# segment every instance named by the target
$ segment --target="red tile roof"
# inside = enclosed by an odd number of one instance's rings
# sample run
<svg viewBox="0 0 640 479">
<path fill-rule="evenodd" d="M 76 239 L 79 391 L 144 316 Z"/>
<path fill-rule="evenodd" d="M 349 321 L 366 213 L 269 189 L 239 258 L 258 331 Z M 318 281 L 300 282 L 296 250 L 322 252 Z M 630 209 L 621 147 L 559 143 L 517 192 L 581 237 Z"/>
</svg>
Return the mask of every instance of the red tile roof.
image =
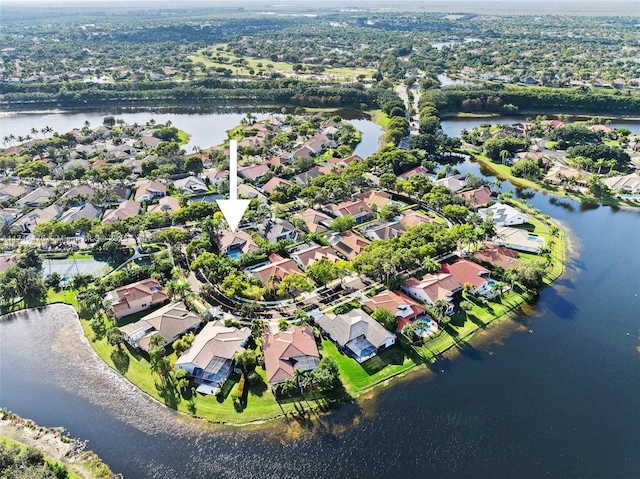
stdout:
<svg viewBox="0 0 640 479">
<path fill-rule="evenodd" d="M 403 318 L 410 320 L 415 318 L 426 311 L 424 307 L 417 302 L 406 295 L 398 291 L 394 291 L 386 290 L 374 296 L 363 304 L 374 310 L 380 307 L 386 309 L 398 317 L 398 319 Z"/>
<path fill-rule="evenodd" d="M 298 326 L 294 326 L 285 331 L 281 331 L 275 334 L 265 333 L 262 337 L 262 347 L 264 355 L 268 383 L 281 383 L 288 379 L 292 379 L 294 370 L 296 366 L 296 358 L 309 357 L 319 359 L 319 354 L 313 333 L 309 325 L 302 328 Z"/>
<path fill-rule="evenodd" d="M 490 273 L 487 269 L 472 261 L 462 258 L 452 264 L 443 264 L 442 269 L 443 271 L 451 274 L 459 283 L 463 285 L 467 283 L 471 284 L 476 288 L 485 283 L 486 279 L 480 275 L 487 275 Z"/>
</svg>

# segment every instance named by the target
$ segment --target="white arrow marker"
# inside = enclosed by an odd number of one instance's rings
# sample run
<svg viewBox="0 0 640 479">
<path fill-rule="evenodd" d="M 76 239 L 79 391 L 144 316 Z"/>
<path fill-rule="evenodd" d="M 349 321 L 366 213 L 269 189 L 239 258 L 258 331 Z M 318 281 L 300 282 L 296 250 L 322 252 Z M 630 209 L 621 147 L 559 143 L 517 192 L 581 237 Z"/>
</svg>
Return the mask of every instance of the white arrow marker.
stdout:
<svg viewBox="0 0 640 479">
<path fill-rule="evenodd" d="M 217 200 L 217 203 L 227 222 L 230 230 L 233 232 L 237 229 L 238 225 L 250 203 L 250 200 L 239 200 L 237 190 L 237 171 L 238 165 L 237 140 L 230 140 L 230 154 L 229 177 L 229 199 L 225 200 Z"/>
</svg>

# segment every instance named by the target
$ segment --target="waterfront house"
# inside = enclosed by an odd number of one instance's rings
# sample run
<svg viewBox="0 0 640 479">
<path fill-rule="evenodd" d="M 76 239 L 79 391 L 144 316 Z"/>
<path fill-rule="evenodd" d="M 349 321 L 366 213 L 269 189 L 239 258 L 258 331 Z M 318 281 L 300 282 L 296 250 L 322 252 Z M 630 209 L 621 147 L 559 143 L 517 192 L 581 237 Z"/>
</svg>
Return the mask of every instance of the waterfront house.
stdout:
<svg viewBox="0 0 640 479">
<path fill-rule="evenodd" d="M 396 336 L 387 330 L 379 323 L 361 309 L 353 309 L 347 313 L 338 315 L 332 314 L 325 314 L 317 320 L 318 325 L 322 331 L 338 344 L 341 350 L 361 363 L 375 356 L 381 351 L 395 344 Z"/>
<path fill-rule="evenodd" d="M 507 227 L 496 227 L 496 235 L 493 240 L 493 245 L 502 246 L 513 249 L 533 253 L 538 253 L 541 249 L 545 247 L 545 239 L 539 236 L 534 235 L 523 229 Z"/>
<path fill-rule="evenodd" d="M 153 335 L 159 333 L 163 339 L 159 346 L 165 346 L 171 344 L 181 336 L 191 331 L 196 331 L 202 322 L 202 320 L 200 316 L 188 310 L 183 302 L 178 302 L 165 305 L 161 308 L 145 316 L 137 322 L 127 325 L 121 328 L 124 339 L 134 348 L 139 348 L 149 354 L 153 348 L 149 341 Z"/>
<path fill-rule="evenodd" d="M 467 200 L 471 208 L 475 209 L 485 207 L 490 204 L 494 200 L 491 196 L 491 191 L 488 187 L 484 186 L 484 187 L 464 192 L 458 193 L 455 195 L 457 196 L 466 200 Z"/>
<path fill-rule="evenodd" d="M 522 263 L 517 259 L 518 253 L 511 249 L 490 244 L 485 244 L 482 249 L 473 253 L 473 257 L 482 263 L 486 263 L 494 267 L 499 267 L 505 270 L 510 268 L 519 266 Z"/>
<path fill-rule="evenodd" d="M 320 357 L 313 332 L 310 326 L 292 326 L 288 330 L 275 333 L 268 332 L 262 335 L 262 343 L 267 381 L 274 387 L 284 382 L 288 379 L 293 379 L 293 370 L 312 371 L 319 363 Z"/>
<path fill-rule="evenodd" d="M 437 186 L 444 186 L 454 193 L 466 187 L 466 181 L 462 175 L 455 175 L 434 180 L 433 183 Z"/>
<path fill-rule="evenodd" d="M 206 324 L 202 330 L 196 335 L 192 345 L 175 361 L 175 368 L 185 370 L 197 387 L 196 391 L 205 394 L 215 394 L 221 389 L 233 370 L 235 361 L 235 354 L 241 351 L 246 345 L 251 334 L 251 330 L 247 327 L 238 328 L 225 326 L 223 321 L 214 321 Z"/>
<path fill-rule="evenodd" d="M 166 195 L 167 189 L 166 185 L 160 182 L 156 181 L 145 181 L 139 184 L 134 197 L 135 201 L 140 202 L 146 202 L 154 200 L 152 199 L 160 198 Z"/>
<path fill-rule="evenodd" d="M 453 300 L 455 293 L 461 290 L 462 286 L 450 273 L 440 273 L 428 274 L 419 279 L 413 277 L 406 280 L 401 289 L 413 298 L 422 301 L 432 306 L 439 300 L 445 300 L 448 304 L 446 314 L 450 315 L 454 313 Z"/>
<path fill-rule="evenodd" d="M 400 291 L 385 290 L 377 294 L 363 303 L 373 311 L 379 308 L 383 308 L 392 313 L 396 318 L 398 322 L 397 330 L 400 331 L 407 325 L 425 313 L 425 307 Z"/>
<path fill-rule="evenodd" d="M 416 175 L 428 175 L 430 174 L 428 170 L 423 166 L 419 166 L 417 167 L 412 169 L 398 176 L 399 178 L 407 180 L 413 176 Z"/>
<path fill-rule="evenodd" d="M 470 292 L 476 295 L 482 295 L 488 297 L 493 297 L 495 293 L 493 286 L 496 282 L 490 276 L 489 270 L 474 262 L 462 257 L 452 264 L 442 263 L 442 272 L 451 274 L 457 282 L 463 285 L 468 284 L 472 286 Z"/>
<path fill-rule="evenodd" d="M 623 194 L 636 194 L 640 193 L 640 177 L 636 174 L 631 174 L 623 176 L 614 176 L 602 179 L 603 183 L 607 186 L 613 191 L 618 191 Z"/>
<path fill-rule="evenodd" d="M 114 315 L 116 319 L 136 313 L 164 303 L 168 298 L 164 288 L 160 284 L 156 279 L 147 279 L 138 282 L 126 285 L 106 293 L 105 299 L 112 304 Z"/>
<path fill-rule="evenodd" d="M 485 219 L 491 218 L 495 222 L 496 226 L 508 226 L 524 224 L 529 222 L 529 217 L 517 209 L 505 204 L 500 203 L 496 203 L 488 208 L 483 208 L 478 210 L 478 215 Z"/>
</svg>

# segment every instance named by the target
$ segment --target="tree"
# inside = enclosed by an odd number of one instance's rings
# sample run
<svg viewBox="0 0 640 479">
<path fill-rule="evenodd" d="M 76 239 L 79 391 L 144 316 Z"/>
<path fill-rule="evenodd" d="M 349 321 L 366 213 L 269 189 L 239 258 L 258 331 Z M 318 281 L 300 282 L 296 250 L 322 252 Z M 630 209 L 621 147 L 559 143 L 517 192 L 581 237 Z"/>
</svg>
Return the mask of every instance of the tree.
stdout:
<svg viewBox="0 0 640 479">
<path fill-rule="evenodd" d="M 280 297 L 293 297 L 304 291 L 310 291 L 313 289 L 313 285 L 308 278 L 300 274 L 290 274 L 283 277 L 278 286 L 277 293 Z"/>
<path fill-rule="evenodd" d="M 116 347 L 120 350 L 124 341 L 123 335 L 119 328 L 113 327 L 108 330 L 106 335 L 107 341 L 111 346 Z"/>
<path fill-rule="evenodd" d="M 379 212 L 380 217 L 385 220 L 390 221 L 396 218 L 400 214 L 400 210 L 397 204 L 393 203 L 388 203 L 382 207 Z"/>
<path fill-rule="evenodd" d="M 433 258 L 431 257 L 425 257 L 422 262 L 422 266 L 425 270 L 425 272 L 430 274 L 435 272 L 439 270 L 440 268 L 440 263 Z"/>
<path fill-rule="evenodd" d="M 164 346 L 166 343 L 165 338 L 159 333 L 155 333 L 149 338 L 149 342 L 150 346 L 155 348 Z"/>
<path fill-rule="evenodd" d="M 336 361 L 332 358 L 328 356 L 324 356 L 320 361 L 318 365 L 311 373 L 315 386 L 321 391 L 327 391 L 335 389 L 341 385 L 339 369 Z"/>
<path fill-rule="evenodd" d="M 609 189 L 602 181 L 597 175 L 591 175 L 588 182 L 588 186 L 590 193 L 594 195 L 597 198 L 601 198 L 608 195 L 610 191 Z"/>
<path fill-rule="evenodd" d="M 397 319 L 393 313 L 388 310 L 384 308 L 377 308 L 371 315 L 374 319 L 384 325 L 386 329 L 392 332 L 395 332 L 397 328 Z"/>
<path fill-rule="evenodd" d="M 473 304 L 471 301 L 467 300 L 464 300 L 460 302 L 460 307 L 465 313 L 468 317 L 470 311 L 473 309 Z"/>
<path fill-rule="evenodd" d="M 346 215 L 341 217 L 335 218 L 330 224 L 330 228 L 340 232 L 343 232 L 349 230 L 355 226 L 356 222 L 354 218 L 350 215 Z"/>
<path fill-rule="evenodd" d="M 545 273 L 545 267 L 543 263 L 535 261 L 533 262 L 524 263 L 516 267 L 517 281 L 526 288 L 532 291 L 537 289 L 542 286 Z"/>
<path fill-rule="evenodd" d="M 199 156 L 195 155 L 187 158 L 185 160 L 183 169 L 196 175 L 202 172 L 203 168 L 202 161 Z"/>
<path fill-rule="evenodd" d="M 289 322 L 285 319 L 283 318 L 278 321 L 278 327 L 279 331 L 286 331 L 288 328 L 289 330 Z"/>
<path fill-rule="evenodd" d="M 307 267 L 306 274 L 317 284 L 323 286 L 336 279 L 338 276 L 336 265 L 328 259 L 323 258 L 313 263 Z"/>
<path fill-rule="evenodd" d="M 266 330 L 268 326 L 268 322 L 266 320 L 257 318 L 252 319 L 250 327 L 254 338 L 258 338 L 262 336 L 262 335 Z"/>
<path fill-rule="evenodd" d="M 234 358 L 237 366 L 242 370 L 245 375 L 256 367 L 258 360 L 256 352 L 253 350 L 248 349 L 244 349 L 236 354 Z"/>
</svg>

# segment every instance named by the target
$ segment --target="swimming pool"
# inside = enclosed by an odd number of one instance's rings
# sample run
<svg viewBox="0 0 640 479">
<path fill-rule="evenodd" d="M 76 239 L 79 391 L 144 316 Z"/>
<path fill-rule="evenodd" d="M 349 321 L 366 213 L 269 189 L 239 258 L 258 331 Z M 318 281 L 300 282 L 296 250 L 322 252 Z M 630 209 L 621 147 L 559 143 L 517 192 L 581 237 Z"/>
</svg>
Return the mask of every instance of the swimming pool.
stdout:
<svg viewBox="0 0 640 479">
<path fill-rule="evenodd" d="M 540 238 L 538 236 L 534 235 L 528 235 L 528 240 L 533 241 L 539 241 Z"/>
</svg>

